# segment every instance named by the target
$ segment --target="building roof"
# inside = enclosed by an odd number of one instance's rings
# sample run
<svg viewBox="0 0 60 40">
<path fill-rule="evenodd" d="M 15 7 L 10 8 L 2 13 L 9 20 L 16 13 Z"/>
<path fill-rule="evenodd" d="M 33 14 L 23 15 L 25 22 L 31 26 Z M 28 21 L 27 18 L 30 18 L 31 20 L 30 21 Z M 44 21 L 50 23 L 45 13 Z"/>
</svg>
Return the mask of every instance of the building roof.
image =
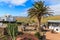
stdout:
<svg viewBox="0 0 60 40">
<path fill-rule="evenodd" d="M 55 22 L 60 23 L 60 20 L 48 20 L 48 22 Z"/>
</svg>

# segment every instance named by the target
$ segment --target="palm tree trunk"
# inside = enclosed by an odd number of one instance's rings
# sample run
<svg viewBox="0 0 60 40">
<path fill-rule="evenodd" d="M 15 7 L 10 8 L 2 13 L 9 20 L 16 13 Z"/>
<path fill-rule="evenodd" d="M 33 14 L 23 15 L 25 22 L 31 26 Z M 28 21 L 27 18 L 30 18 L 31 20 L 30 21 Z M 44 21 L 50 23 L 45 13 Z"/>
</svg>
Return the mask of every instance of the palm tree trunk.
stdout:
<svg viewBox="0 0 60 40">
<path fill-rule="evenodd" d="M 40 27 L 41 23 L 41 17 L 36 18 L 38 19 L 38 27 L 37 31 L 40 32 L 41 32 L 41 25 Z"/>
</svg>

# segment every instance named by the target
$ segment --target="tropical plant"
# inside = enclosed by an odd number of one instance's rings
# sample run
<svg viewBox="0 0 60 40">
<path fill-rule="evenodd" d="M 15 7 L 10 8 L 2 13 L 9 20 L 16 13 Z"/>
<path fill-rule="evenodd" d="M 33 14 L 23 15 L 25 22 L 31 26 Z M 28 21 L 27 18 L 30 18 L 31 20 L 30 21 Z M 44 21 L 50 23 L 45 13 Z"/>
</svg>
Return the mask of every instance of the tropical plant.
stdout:
<svg viewBox="0 0 60 40">
<path fill-rule="evenodd" d="M 41 23 L 41 19 L 43 16 L 52 15 L 51 13 L 53 13 L 49 10 L 50 8 L 44 4 L 44 1 L 37 1 L 39 2 L 35 2 L 33 5 L 33 7 L 28 10 L 28 15 L 31 19 L 33 17 L 37 18 L 38 22 L 38 31 L 40 32 L 41 31 L 40 28 Z"/>
<path fill-rule="evenodd" d="M 17 33 L 18 31 L 17 24 L 11 24 L 9 23 L 7 27 L 7 32 L 9 36 L 10 36 L 12 40 L 16 40 Z"/>
</svg>

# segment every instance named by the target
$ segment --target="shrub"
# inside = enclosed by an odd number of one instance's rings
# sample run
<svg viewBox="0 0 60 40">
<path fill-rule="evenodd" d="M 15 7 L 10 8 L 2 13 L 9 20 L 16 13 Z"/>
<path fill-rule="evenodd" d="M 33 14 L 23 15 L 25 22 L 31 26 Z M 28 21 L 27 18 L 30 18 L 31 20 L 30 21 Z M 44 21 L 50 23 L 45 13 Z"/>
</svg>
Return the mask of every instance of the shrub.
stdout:
<svg viewBox="0 0 60 40">
<path fill-rule="evenodd" d="M 35 35 L 39 40 L 46 40 L 46 35 L 42 35 L 38 32 L 36 32 Z"/>
<path fill-rule="evenodd" d="M 23 35 L 25 33 L 21 32 L 18 32 L 18 35 Z"/>
<path fill-rule="evenodd" d="M 36 32 L 35 35 L 39 40 L 41 37 L 40 33 L 38 32 Z"/>
</svg>

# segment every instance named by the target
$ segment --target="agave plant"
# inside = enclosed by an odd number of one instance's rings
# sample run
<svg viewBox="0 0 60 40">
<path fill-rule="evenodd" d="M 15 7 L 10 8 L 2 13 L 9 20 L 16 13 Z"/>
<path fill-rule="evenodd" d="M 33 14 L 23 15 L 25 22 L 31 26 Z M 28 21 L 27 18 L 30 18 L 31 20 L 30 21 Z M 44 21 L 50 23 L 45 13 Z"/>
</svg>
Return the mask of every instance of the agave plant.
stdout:
<svg viewBox="0 0 60 40">
<path fill-rule="evenodd" d="M 11 40 L 16 40 L 16 38 L 18 30 L 17 24 L 11 24 L 9 23 L 7 27 L 7 31 L 8 35 L 13 39 Z"/>
</svg>

